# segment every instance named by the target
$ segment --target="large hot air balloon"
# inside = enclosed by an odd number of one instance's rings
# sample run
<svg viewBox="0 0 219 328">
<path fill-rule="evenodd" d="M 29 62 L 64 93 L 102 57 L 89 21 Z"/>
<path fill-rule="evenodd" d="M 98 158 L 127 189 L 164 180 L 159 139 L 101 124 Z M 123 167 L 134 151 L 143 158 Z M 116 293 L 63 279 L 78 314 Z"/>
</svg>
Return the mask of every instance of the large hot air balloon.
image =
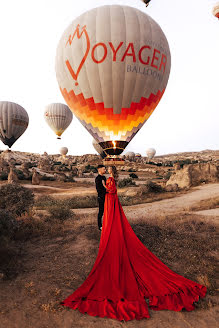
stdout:
<svg viewBox="0 0 219 328">
<path fill-rule="evenodd" d="M 62 156 L 66 156 L 68 152 L 68 148 L 66 147 L 61 147 L 60 149 L 60 153 Z"/>
<path fill-rule="evenodd" d="M 212 10 L 214 16 L 218 18 L 219 20 L 219 2 L 217 2 L 213 8 L 213 12 Z"/>
<path fill-rule="evenodd" d="M 65 131 L 70 124 L 73 118 L 73 117 L 72 113 L 67 105 L 59 103 L 54 103 L 47 105 L 44 112 L 44 117 L 47 123 L 54 132 L 55 132 L 59 139 L 64 131 Z"/>
<path fill-rule="evenodd" d="M 28 114 L 24 108 L 17 104 L 12 102 L 4 101 L 0 101 L 0 138 L 2 142 L 10 148 L 12 147 L 12 146 L 19 137 L 24 133 L 28 126 L 29 122 L 29 118 Z"/>
<path fill-rule="evenodd" d="M 103 149 L 95 139 L 93 139 L 92 144 L 94 148 L 102 158 L 103 160 L 107 155 L 103 150 Z"/>
<path fill-rule="evenodd" d="M 151 115 L 158 104 L 165 91 L 169 76 L 171 63 L 169 46 L 166 38 L 160 27 L 151 17 L 137 9 L 128 6 L 110 5 L 93 9 L 76 18 L 64 32 L 58 44 L 56 56 L 56 76 L 62 94 L 69 107 L 83 125 L 98 142 L 108 155 L 120 155 L 125 148 Z"/>
<path fill-rule="evenodd" d="M 157 151 L 153 148 L 150 148 L 146 150 L 147 157 L 150 159 L 151 159 L 155 156 L 156 152 Z"/>
</svg>

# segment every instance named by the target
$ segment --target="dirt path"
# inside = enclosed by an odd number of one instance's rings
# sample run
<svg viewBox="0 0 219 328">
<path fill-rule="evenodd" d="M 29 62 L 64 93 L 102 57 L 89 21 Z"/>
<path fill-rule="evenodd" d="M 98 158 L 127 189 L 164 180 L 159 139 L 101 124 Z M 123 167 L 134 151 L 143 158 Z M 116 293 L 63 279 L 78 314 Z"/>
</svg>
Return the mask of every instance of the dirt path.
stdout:
<svg viewBox="0 0 219 328">
<path fill-rule="evenodd" d="M 188 212 L 190 207 L 194 205 L 203 200 L 206 200 L 210 198 L 219 197 L 219 182 L 214 184 L 209 184 L 196 187 L 189 193 L 178 196 L 173 198 L 167 199 L 162 200 L 150 203 L 140 204 L 129 206 L 122 206 L 129 220 L 135 220 L 137 218 L 152 217 L 150 218 L 156 217 L 157 213 L 164 215 L 167 215 L 182 212 Z M 75 209 L 74 212 L 79 215 L 83 215 L 84 217 L 87 215 L 95 215 L 99 209 L 96 208 L 89 208 L 85 209 Z"/>
</svg>

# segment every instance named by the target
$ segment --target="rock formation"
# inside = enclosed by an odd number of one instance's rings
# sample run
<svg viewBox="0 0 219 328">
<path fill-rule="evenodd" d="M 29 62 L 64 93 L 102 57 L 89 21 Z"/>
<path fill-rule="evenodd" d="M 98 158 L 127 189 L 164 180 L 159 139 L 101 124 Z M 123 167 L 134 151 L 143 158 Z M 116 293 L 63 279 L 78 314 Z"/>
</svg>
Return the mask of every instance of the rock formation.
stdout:
<svg viewBox="0 0 219 328">
<path fill-rule="evenodd" d="M 14 183 L 18 182 L 18 177 L 15 171 L 15 169 L 12 165 L 10 168 L 10 170 L 8 176 L 8 183 Z"/>
<path fill-rule="evenodd" d="M 39 185 L 40 183 L 40 176 L 38 172 L 35 170 L 37 169 L 33 169 L 32 172 L 33 172 L 32 179 L 32 185 Z"/>
<path fill-rule="evenodd" d="M 166 186 L 170 185 L 171 184 L 177 184 L 179 188 L 187 188 L 193 186 L 199 185 L 203 182 L 209 183 L 211 182 L 215 182 L 219 181 L 219 166 L 215 164 L 207 163 L 198 163 L 196 164 L 187 164 L 183 166 L 183 168 L 172 173 L 169 180 L 167 181 Z"/>
</svg>

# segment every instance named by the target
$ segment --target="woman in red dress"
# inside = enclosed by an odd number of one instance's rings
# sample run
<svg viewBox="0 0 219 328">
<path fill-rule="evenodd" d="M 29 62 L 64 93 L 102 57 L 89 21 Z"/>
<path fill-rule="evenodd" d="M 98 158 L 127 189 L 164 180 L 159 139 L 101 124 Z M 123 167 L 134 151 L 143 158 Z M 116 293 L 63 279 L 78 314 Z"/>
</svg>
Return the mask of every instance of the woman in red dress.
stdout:
<svg viewBox="0 0 219 328">
<path fill-rule="evenodd" d="M 93 316 L 106 317 L 126 321 L 136 319 L 150 318 L 148 307 L 153 310 L 165 310 L 180 311 L 184 308 L 188 311 L 195 310 L 194 302 L 196 302 L 201 298 L 205 297 L 207 290 L 206 286 L 201 285 L 178 274 L 165 265 L 162 261 L 146 248 L 146 247 L 137 237 L 131 227 L 125 215 L 117 195 L 116 181 L 117 179 L 117 171 L 115 167 L 109 167 L 110 176 L 106 182 L 106 186 L 107 191 L 105 201 L 104 210 L 103 223 L 98 255 L 91 271 L 87 278 L 77 290 L 63 301 L 60 304 Z"/>
</svg>

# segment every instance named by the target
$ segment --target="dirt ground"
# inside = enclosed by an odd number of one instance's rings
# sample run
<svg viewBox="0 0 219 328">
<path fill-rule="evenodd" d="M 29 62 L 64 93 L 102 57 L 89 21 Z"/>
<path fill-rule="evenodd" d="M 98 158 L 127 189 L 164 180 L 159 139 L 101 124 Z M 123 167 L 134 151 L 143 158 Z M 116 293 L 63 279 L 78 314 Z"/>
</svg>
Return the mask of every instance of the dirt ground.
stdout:
<svg viewBox="0 0 219 328">
<path fill-rule="evenodd" d="M 75 209 L 76 219 L 67 221 L 62 230 L 53 236 L 41 236 L 17 244 L 17 257 L 11 256 L 7 278 L 0 280 L 0 328 L 115 328 L 119 327 L 138 328 L 213 328 L 217 327 L 219 306 L 217 304 L 215 294 L 207 295 L 205 299 L 201 300 L 194 311 L 188 312 L 184 310 L 177 312 L 165 310 L 159 311 L 149 310 L 151 318 L 138 321 L 136 320 L 125 322 L 107 318 L 93 317 L 59 305 L 59 303 L 81 285 L 88 275 L 92 268 L 98 253 L 98 247 L 101 233 L 97 228 L 97 209 Z M 191 230 L 189 225 L 187 235 L 191 232 L 191 238 L 188 237 L 191 255 L 195 246 L 196 238 L 202 241 L 200 245 L 206 246 L 210 237 L 214 239 L 215 233 L 214 226 L 218 227 L 218 215 L 193 214 L 193 208 L 200 202 L 207 202 L 211 198 L 219 197 L 219 183 L 203 185 L 193 188 L 191 192 L 172 198 L 149 203 L 130 206 L 124 206 L 124 210 L 130 223 L 138 236 L 143 238 L 145 246 L 156 252 L 156 240 L 153 233 L 157 233 L 156 220 L 165 221 L 166 225 L 174 223 L 173 227 L 178 230 L 177 245 L 169 248 L 170 254 L 165 250 L 165 239 L 160 242 L 164 249 L 160 254 L 160 258 L 172 269 L 193 280 L 197 277 L 204 279 L 201 275 L 205 264 L 201 262 L 205 255 L 209 261 L 209 266 L 218 256 L 215 250 L 208 249 L 209 254 L 202 253 L 202 249 L 195 255 L 200 257 L 198 262 L 194 262 L 196 266 L 200 265 L 200 271 L 190 277 L 188 269 L 193 262 L 189 262 L 184 253 L 180 256 L 180 224 L 184 223 L 188 225 L 191 217 Z M 192 228 L 196 221 L 200 222 L 200 228 L 203 224 L 202 231 L 199 227 L 193 233 Z M 178 247 L 176 254 L 170 253 Z M 208 284 L 208 280 L 203 280 L 204 283 Z M 199 269 L 194 268 L 194 273 Z M 8 256 L 10 257 L 10 248 Z"/>
</svg>

